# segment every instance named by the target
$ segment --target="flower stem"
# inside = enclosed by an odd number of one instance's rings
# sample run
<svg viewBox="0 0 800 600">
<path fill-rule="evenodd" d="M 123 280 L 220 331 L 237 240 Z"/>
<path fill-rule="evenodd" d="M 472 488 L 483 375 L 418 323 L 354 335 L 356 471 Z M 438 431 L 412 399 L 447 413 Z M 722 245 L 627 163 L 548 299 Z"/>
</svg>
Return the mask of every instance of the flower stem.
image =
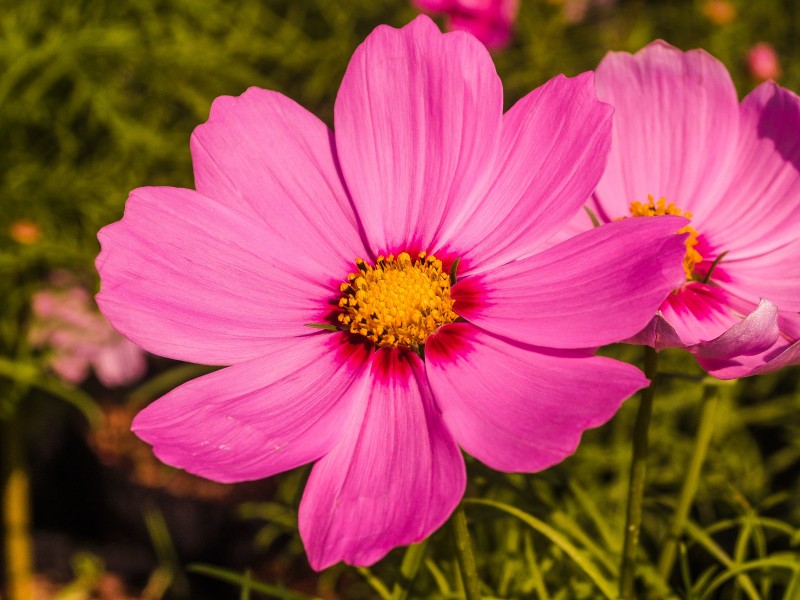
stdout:
<svg viewBox="0 0 800 600">
<path fill-rule="evenodd" d="M 687 473 L 684 479 L 677 505 L 658 561 L 658 572 L 663 581 L 667 581 L 672 571 L 675 561 L 678 542 L 682 533 L 692 504 L 696 494 L 701 473 L 713 433 L 717 407 L 719 400 L 719 386 L 714 384 L 705 384 L 703 391 L 702 410 L 700 418 L 693 452 Z"/>
<path fill-rule="evenodd" d="M 465 591 L 466 600 L 481 600 L 480 585 L 480 581 L 478 577 L 475 557 L 471 545 L 463 504 L 459 504 L 451 518 L 451 523 L 458 562 Z"/>
<path fill-rule="evenodd" d="M 4 456 L 6 469 L 2 492 L 3 508 L 3 522 L 5 533 L 5 566 L 6 584 L 9 600 L 30 600 L 33 596 L 32 571 L 33 555 L 30 531 L 30 513 L 29 478 L 25 465 L 23 448 L 19 433 L 19 425 L 12 420 L 4 427 L 5 449 Z"/>
<path fill-rule="evenodd" d="M 419 543 L 410 545 L 407 549 L 403 558 L 400 569 L 400 579 L 395 584 L 392 591 L 392 600 L 407 600 L 411 591 L 415 578 L 424 559 L 428 543 L 428 537 Z"/>
<path fill-rule="evenodd" d="M 655 349 L 645 346 L 644 372 L 651 382 L 649 386 L 643 390 L 634 428 L 631 466 L 624 541 L 620 574 L 619 595 L 620 600 L 633 600 L 637 550 L 640 534 L 648 449 L 648 433 L 656 387 L 656 382 L 658 355 Z"/>
</svg>

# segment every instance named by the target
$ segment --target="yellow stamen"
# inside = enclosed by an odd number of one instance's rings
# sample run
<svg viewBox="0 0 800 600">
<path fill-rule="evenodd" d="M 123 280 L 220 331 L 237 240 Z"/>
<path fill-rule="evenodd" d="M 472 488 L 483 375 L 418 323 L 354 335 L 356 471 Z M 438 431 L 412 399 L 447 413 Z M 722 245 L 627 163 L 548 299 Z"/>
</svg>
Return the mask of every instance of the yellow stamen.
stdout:
<svg viewBox="0 0 800 600">
<path fill-rule="evenodd" d="M 630 203 L 630 212 L 632 217 L 671 215 L 683 216 L 689 219 L 694 215 L 691 212 L 682 210 L 676 207 L 674 203 L 667 204 L 665 198 L 661 198 L 656 203 L 652 195 L 648 195 L 648 203 L 643 203 L 635 201 Z M 686 254 L 684 258 L 683 265 L 686 274 L 687 280 L 692 280 L 694 275 L 694 268 L 696 264 L 702 262 L 703 258 L 695 248 L 698 243 L 699 234 L 691 225 L 687 225 L 677 232 L 690 234 L 686 240 Z"/>
<path fill-rule="evenodd" d="M 416 349 L 422 346 L 429 335 L 442 325 L 453 322 L 458 316 L 453 310 L 454 301 L 450 295 L 450 276 L 442 271 L 442 263 L 432 255 L 420 252 L 417 260 L 413 261 L 408 253 L 403 252 L 398 255 L 379 256 L 374 267 L 359 258 L 355 260 L 358 271 L 348 275 L 347 281 L 339 286 L 343 296 L 338 303 L 342 311 L 337 319 L 353 333 L 366 337 L 379 346 L 406 346 Z"/>
</svg>

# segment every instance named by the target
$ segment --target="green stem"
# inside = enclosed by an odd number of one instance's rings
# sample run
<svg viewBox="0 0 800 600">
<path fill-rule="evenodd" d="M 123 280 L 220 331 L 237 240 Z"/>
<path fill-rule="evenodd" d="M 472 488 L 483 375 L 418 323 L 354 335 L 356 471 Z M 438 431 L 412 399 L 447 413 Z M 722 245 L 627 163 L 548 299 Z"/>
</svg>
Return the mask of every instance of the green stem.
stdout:
<svg viewBox="0 0 800 600">
<path fill-rule="evenodd" d="M 471 545 L 463 504 L 459 504 L 451 518 L 451 523 L 458 562 L 460 568 L 462 580 L 465 592 L 466 600 L 481 600 L 480 585 L 480 581 L 478 577 L 475 557 Z"/>
<path fill-rule="evenodd" d="M 29 479 L 24 459 L 24 452 L 19 432 L 19 424 L 12 420 L 4 426 L 5 450 L 4 454 L 6 470 L 2 493 L 3 509 L 3 520 L 5 535 L 5 566 L 6 584 L 9 600 L 29 600 L 33 597 L 32 558 L 33 554 L 30 527 L 30 512 Z"/>
<path fill-rule="evenodd" d="M 656 388 L 658 353 L 652 348 L 645 346 L 644 371 L 651 383 L 642 393 L 633 433 L 632 457 L 624 539 L 620 576 L 619 594 L 620 600 L 633 600 L 637 550 L 641 527 L 648 447 L 648 434 Z"/>
<path fill-rule="evenodd" d="M 661 578 L 666 582 L 671 574 L 675 561 L 678 543 L 683 532 L 688 515 L 696 494 L 702 469 L 714 430 L 716 412 L 719 401 L 719 389 L 717 385 L 711 384 L 706 384 L 703 391 L 702 410 L 700 418 L 693 452 L 686 476 L 683 481 L 677 505 L 658 562 L 658 572 Z"/>
<path fill-rule="evenodd" d="M 392 591 L 392 600 L 407 600 L 411 591 L 412 586 L 420 567 L 423 563 L 428 543 L 428 538 L 417 544 L 413 544 L 407 548 L 400 567 L 400 579 L 395 584 Z"/>
</svg>

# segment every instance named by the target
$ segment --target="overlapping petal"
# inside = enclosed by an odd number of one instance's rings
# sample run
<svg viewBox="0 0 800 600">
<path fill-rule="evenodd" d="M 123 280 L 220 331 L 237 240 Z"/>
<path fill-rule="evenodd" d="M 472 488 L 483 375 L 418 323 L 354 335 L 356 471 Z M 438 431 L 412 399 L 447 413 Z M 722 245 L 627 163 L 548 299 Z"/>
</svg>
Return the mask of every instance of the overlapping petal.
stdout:
<svg viewBox="0 0 800 600">
<path fill-rule="evenodd" d="M 724 267 L 728 279 L 724 285 L 739 296 L 755 302 L 761 297 L 767 298 L 786 311 L 800 311 L 800 261 L 796 261 L 800 248 L 800 239 L 797 232 L 800 227 L 800 138 L 800 97 L 768 81 L 755 89 L 742 101 L 740 136 L 736 157 L 736 168 L 716 210 L 708 216 L 706 225 L 720 251 L 727 251 Z"/>
<path fill-rule="evenodd" d="M 481 198 L 489 182 L 499 142 L 502 113 L 502 87 L 488 52 L 476 39 L 459 31 L 442 36 L 428 17 L 422 15 L 401 30 L 383 26 L 377 28 L 355 52 L 346 71 L 335 105 L 336 146 L 345 178 L 373 252 L 428 251 L 435 245 L 455 208 Z"/>
<path fill-rule="evenodd" d="M 489 334 L 468 323 L 455 323 L 444 327 L 429 339 L 426 349 L 426 366 L 431 385 L 449 430 L 463 449 L 491 467 L 506 472 L 529 472 L 541 470 L 559 462 L 575 451 L 584 430 L 601 425 L 611 418 L 624 400 L 648 383 L 641 371 L 630 365 L 606 358 L 593 356 L 587 351 L 557 351 L 521 345 Z"/>
<path fill-rule="evenodd" d="M 741 320 L 741 314 L 734 308 L 737 303 L 723 288 L 698 282 L 693 282 L 680 287 L 666 297 L 659 311 L 676 333 L 679 339 L 678 346 L 690 346 L 717 338 Z M 746 313 L 756 307 L 754 303 Z"/>
<path fill-rule="evenodd" d="M 763 298 L 756 309 L 745 318 L 739 321 L 717 338 L 707 342 L 703 342 L 690 349 L 698 359 L 728 359 L 739 356 L 760 354 L 770 349 L 775 343 L 779 337 L 778 316 L 778 307 Z"/>
<path fill-rule="evenodd" d="M 368 362 L 368 349 L 362 344 L 353 343 L 346 335 L 317 333 L 291 342 L 273 341 L 258 358 L 223 369 L 184 384 L 153 403 L 138 414 L 131 427 L 138 436 L 153 446 L 154 452 L 163 462 L 216 481 L 231 482 L 263 478 L 316 460 L 329 451 L 341 438 L 356 406 L 356 400 L 348 390 Z"/>
<path fill-rule="evenodd" d="M 191 141 L 196 186 L 199 193 L 253 215 L 263 228 L 286 240 L 315 239 L 304 251 L 335 271 L 346 269 L 356 256 L 363 256 L 365 252 L 356 215 L 340 176 L 332 131 L 317 117 L 282 94 L 257 88 L 251 88 L 239 97 L 222 96 L 214 101 L 208 122 L 195 128 Z"/>
<path fill-rule="evenodd" d="M 421 361 L 411 351 L 380 349 L 373 356 L 370 370 L 365 372 L 351 390 L 357 409 L 343 430 L 340 442 L 324 457 L 314 465 L 300 506 L 299 527 L 312 567 L 319 570 L 340 561 L 363 566 L 373 564 L 394 547 L 420 541 L 444 523 L 461 499 L 465 486 L 465 471 L 463 459 L 434 402 Z"/>
<path fill-rule="evenodd" d="M 721 249 L 730 251 L 725 263 L 760 257 L 767 254 L 787 266 L 788 259 L 796 255 L 783 248 L 788 243 L 797 241 L 797 229 L 800 225 L 800 159 L 800 97 L 770 81 L 757 87 L 741 103 L 739 136 L 736 147 L 734 168 L 714 210 L 704 217 L 704 225 L 713 233 L 715 242 Z"/>
<path fill-rule="evenodd" d="M 609 149 L 612 107 L 597 100 L 592 73 L 585 73 L 574 78 L 556 77 L 519 101 L 503 116 L 502 135 L 496 171 L 491 187 L 478 203 L 453 216 L 448 228 L 446 254 L 461 257 L 461 270 L 466 275 L 474 269 L 482 270 L 520 258 L 543 246 L 547 239 L 573 216 L 590 195 L 602 175 Z"/>
<path fill-rule="evenodd" d="M 729 74 L 722 63 L 702 50 L 683 52 L 663 42 L 654 42 L 635 54 L 611 52 L 601 62 L 596 71 L 598 97 L 615 107 L 612 148 L 607 169 L 596 191 L 600 203 L 607 212 L 607 220 L 627 215 L 630 201 L 647 201 L 647 196 L 662 197 L 686 210 L 692 210 L 699 220 L 706 210 L 714 207 L 733 167 L 733 150 L 736 146 L 739 121 L 738 98 Z"/>
<path fill-rule="evenodd" d="M 794 313 L 778 313 L 778 324 L 779 332 L 774 342 L 762 352 L 736 355 L 725 354 L 719 357 L 710 352 L 697 357 L 700 365 L 712 375 L 722 379 L 731 379 L 773 372 L 787 366 L 800 364 L 800 314 Z"/>
<path fill-rule="evenodd" d="M 330 299 L 336 293 L 338 273 L 330 273 L 328 265 L 315 262 L 311 252 L 299 251 L 264 228 L 263 222 L 191 190 L 161 187 L 135 189 L 128 200 L 124 218 L 99 232 L 102 251 L 96 261 L 102 284 L 97 303 L 116 329 L 149 352 L 177 359 L 208 364 L 230 364 L 262 356 L 268 340 L 310 334 L 304 323 L 321 322 L 331 310 Z"/>
<path fill-rule="evenodd" d="M 469 321 L 496 334 L 529 344 L 554 348 L 584 348 L 600 346 L 630 337 L 645 327 L 667 294 L 681 283 L 685 276 L 681 264 L 685 249 L 682 237 L 673 234 L 685 224 L 685 218 L 661 217 L 650 219 L 628 219 L 607 224 L 584 233 L 533 256 L 460 281 L 454 287 L 455 310 Z"/>
</svg>

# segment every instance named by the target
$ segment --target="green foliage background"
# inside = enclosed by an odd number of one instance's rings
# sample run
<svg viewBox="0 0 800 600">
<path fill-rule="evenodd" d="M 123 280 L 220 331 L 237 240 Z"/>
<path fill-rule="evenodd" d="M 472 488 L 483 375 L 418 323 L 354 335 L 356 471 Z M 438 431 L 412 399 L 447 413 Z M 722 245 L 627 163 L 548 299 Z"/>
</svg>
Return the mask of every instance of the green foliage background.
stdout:
<svg viewBox="0 0 800 600">
<path fill-rule="evenodd" d="M 76 271 L 90 287 L 97 284 L 92 262 L 98 250 L 96 231 L 121 216 L 128 190 L 145 185 L 193 186 L 188 140 L 193 128 L 205 120 L 214 97 L 239 94 L 252 85 L 281 91 L 331 123 L 333 99 L 350 55 L 367 34 L 381 22 L 401 27 L 417 13 L 405 0 L 28 0 L 20 2 L 1 1 L 0 8 L 0 385 L 2 415 L 13 414 L 21 383 L 48 376 L 25 341 L 30 295 L 55 268 Z M 799 534 L 800 397 L 797 368 L 725 387 L 711 450 L 692 515 L 697 528 L 686 540 L 683 566 L 671 580 L 673 598 L 800 598 Z M 549 534 L 489 506 L 468 506 L 487 594 L 494 598 L 603 598 L 586 569 L 587 564 L 613 583 L 620 549 L 634 400 L 607 426 L 589 433 L 577 454 L 558 467 L 534 476 L 504 476 L 471 462 L 471 496 L 506 502 L 549 525 L 578 551 L 577 560 Z M 747 74 L 747 49 L 759 40 L 774 44 L 782 64 L 781 85 L 800 91 L 800 5 L 794 0 L 733 0 L 737 15 L 729 24 L 717 24 L 707 17 L 705 0 L 660 1 L 622 0 L 606 8 L 593 7 L 579 24 L 568 23 L 557 0 L 523 0 L 513 45 L 494 57 L 505 88 L 507 106 L 557 73 L 575 74 L 593 68 L 609 49 L 634 51 L 658 37 L 685 49 L 703 47 L 726 63 L 742 95 L 757 83 Z M 664 535 L 664 524 L 691 453 L 699 408 L 700 385 L 686 379 L 667 378 L 656 403 L 642 560 L 651 561 Z M 314 582 L 320 590 L 337 588 L 344 598 L 371 597 L 397 581 L 403 552 L 398 550 L 369 574 L 335 569 Z M 411 597 L 460 597 L 446 534 L 435 535 Z M 243 507 L 246 517 L 266 519 L 261 542 L 267 547 L 284 531 L 297 538 L 292 519 L 299 475 L 289 475 L 270 504 Z M 709 591 L 710 582 L 739 564 L 761 556 L 778 560 L 749 573 L 754 589 L 733 576 Z M 24 218 L 42 228 L 41 241 L 31 245 L 20 244 L 9 235 L 12 224 Z M 685 376 L 701 376 L 692 360 L 677 351 L 666 355 L 667 370 Z M 25 398 L 59 396 L 85 407 L 93 400 L 78 390 L 43 388 Z M 608 352 L 638 361 L 637 349 L 614 348 Z M 303 562 L 296 542 L 281 550 Z"/>
</svg>

